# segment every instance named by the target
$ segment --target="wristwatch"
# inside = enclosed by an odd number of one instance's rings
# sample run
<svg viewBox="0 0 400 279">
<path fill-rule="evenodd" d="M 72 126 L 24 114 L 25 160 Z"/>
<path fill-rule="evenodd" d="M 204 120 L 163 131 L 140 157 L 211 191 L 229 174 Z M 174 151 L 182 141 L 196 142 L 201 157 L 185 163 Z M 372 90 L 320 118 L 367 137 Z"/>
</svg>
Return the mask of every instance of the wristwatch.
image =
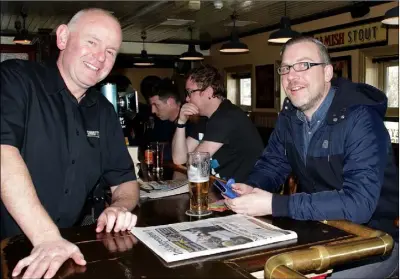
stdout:
<svg viewBox="0 0 400 279">
<path fill-rule="evenodd" d="M 186 127 L 186 123 L 182 124 L 179 124 L 177 121 L 176 124 L 175 124 L 177 128 L 185 128 Z"/>
</svg>

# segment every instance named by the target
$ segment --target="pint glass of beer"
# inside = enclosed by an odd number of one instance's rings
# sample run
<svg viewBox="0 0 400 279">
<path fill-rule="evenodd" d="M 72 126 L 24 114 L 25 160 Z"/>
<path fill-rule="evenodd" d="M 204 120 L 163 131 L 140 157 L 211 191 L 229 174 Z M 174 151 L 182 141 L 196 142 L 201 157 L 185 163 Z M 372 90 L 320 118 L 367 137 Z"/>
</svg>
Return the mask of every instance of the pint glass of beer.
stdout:
<svg viewBox="0 0 400 279">
<path fill-rule="evenodd" d="M 187 172 L 189 184 L 190 205 L 190 209 L 186 211 L 186 214 L 190 216 L 204 216 L 212 214 L 208 207 L 209 180 L 210 170 L 210 154 L 207 152 L 188 152 L 187 168 Z"/>
</svg>

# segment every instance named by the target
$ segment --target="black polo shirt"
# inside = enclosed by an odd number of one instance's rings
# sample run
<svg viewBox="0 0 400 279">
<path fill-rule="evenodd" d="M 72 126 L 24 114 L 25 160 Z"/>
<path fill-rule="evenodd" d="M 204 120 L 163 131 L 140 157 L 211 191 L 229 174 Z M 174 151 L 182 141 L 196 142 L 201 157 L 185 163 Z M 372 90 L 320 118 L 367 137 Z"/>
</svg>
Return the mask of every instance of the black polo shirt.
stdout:
<svg viewBox="0 0 400 279">
<path fill-rule="evenodd" d="M 94 88 L 90 88 L 83 99 L 78 103 L 66 86 L 55 63 L 41 64 L 33 62 L 20 60 L 7 60 L 1 64 L 1 144 L 14 146 L 18 148 L 27 166 L 40 201 L 58 227 L 71 227 L 79 217 L 88 194 L 98 181 L 101 176 L 107 184 L 112 186 L 136 179 L 133 169 L 133 164 L 126 147 L 121 126 L 116 113 L 110 102 Z M 21 233 L 20 229 L 1 202 L 1 238 Z"/>
<path fill-rule="evenodd" d="M 221 103 L 216 111 L 208 118 L 202 117 L 193 130 L 190 136 L 199 141 L 208 141 L 222 143 L 222 147 L 212 156 L 211 165 L 211 174 L 226 180 L 234 178 L 236 182 L 245 182 L 252 169 L 263 150 L 263 146 L 261 138 L 256 128 L 247 115 L 237 106 L 231 103 L 229 100 L 225 99 Z"/>
</svg>

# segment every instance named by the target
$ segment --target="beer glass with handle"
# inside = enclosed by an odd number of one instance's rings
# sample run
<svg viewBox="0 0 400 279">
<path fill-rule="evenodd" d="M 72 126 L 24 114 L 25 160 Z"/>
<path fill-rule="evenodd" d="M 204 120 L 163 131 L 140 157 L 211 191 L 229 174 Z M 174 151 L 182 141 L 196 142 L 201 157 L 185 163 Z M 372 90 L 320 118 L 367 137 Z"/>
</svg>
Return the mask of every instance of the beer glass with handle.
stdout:
<svg viewBox="0 0 400 279">
<path fill-rule="evenodd" d="M 190 205 L 190 209 L 186 211 L 186 214 L 190 216 L 204 216 L 212 214 L 208 207 L 209 181 L 210 171 L 210 153 L 206 152 L 191 152 L 186 156 L 188 156 L 187 165 L 187 172 L 189 184 Z"/>
</svg>

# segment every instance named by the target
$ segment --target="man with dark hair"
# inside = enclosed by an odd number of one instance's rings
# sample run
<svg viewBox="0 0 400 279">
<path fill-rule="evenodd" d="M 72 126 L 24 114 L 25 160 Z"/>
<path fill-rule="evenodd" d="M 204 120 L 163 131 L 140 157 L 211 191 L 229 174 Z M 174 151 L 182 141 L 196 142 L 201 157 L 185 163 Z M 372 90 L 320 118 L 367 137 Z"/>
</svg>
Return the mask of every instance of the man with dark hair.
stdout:
<svg viewBox="0 0 400 279">
<path fill-rule="evenodd" d="M 211 164 L 212 174 L 224 179 L 234 178 L 237 182 L 244 182 L 262 151 L 263 145 L 260 137 L 256 128 L 251 121 L 240 108 L 232 104 L 229 100 L 225 99 L 226 93 L 223 80 L 217 69 L 210 66 L 203 66 L 190 70 L 186 83 L 187 103 L 182 106 L 177 123 L 177 128 L 172 142 L 173 161 L 177 164 L 182 164 L 186 162 L 188 152 L 196 151 L 209 152 L 212 157 Z M 195 115 L 204 116 L 194 128 L 187 138 L 185 136 L 186 124 L 189 117 Z"/>
<path fill-rule="evenodd" d="M 398 169 L 394 163 L 390 138 L 383 122 L 387 106 L 387 98 L 384 93 L 371 86 L 342 79 L 332 80 L 333 70 L 326 47 L 318 40 L 308 37 L 300 37 L 288 41 L 283 48 L 281 65 L 278 69 L 282 84 L 287 96 L 267 147 L 248 178 L 246 184 L 234 184 L 233 189 L 242 196 L 234 199 L 226 199 L 226 204 L 236 213 L 256 216 L 269 215 L 287 217 L 299 220 L 347 220 L 389 233 L 394 237 L 395 244 L 391 255 L 348 265 L 343 268 L 337 268 L 330 278 L 387 278 L 398 272 L 398 228 L 393 221 L 398 218 L 399 190 Z M 275 194 L 291 172 L 298 176 L 300 192 L 286 196 Z"/>
<path fill-rule="evenodd" d="M 162 120 L 167 120 L 171 122 L 176 121 L 180 110 L 181 102 L 179 94 L 178 89 L 174 83 L 169 79 L 167 78 L 162 80 L 155 84 L 148 96 L 150 105 L 151 105 L 151 110 L 156 116 Z"/>
</svg>

